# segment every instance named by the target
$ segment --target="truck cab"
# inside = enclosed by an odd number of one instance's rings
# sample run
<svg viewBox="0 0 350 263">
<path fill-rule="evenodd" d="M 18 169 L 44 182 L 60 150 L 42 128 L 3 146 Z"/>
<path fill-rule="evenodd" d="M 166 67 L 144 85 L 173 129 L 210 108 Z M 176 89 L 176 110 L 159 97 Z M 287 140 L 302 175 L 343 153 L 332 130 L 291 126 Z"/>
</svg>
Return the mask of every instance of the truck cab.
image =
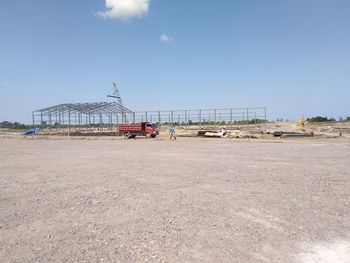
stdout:
<svg viewBox="0 0 350 263">
<path fill-rule="evenodd" d="M 159 132 L 155 124 L 149 123 L 145 123 L 145 128 L 146 136 L 148 133 L 151 137 L 154 136 L 154 137 L 159 134 Z"/>
</svg>

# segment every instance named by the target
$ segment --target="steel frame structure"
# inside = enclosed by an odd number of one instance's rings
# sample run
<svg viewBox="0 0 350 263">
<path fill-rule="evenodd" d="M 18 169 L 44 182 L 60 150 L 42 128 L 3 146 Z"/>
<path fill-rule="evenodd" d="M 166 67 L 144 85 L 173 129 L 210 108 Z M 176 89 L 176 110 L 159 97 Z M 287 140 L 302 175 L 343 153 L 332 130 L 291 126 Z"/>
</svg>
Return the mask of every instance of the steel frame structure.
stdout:
<svg viewBox="0 0 350 263">
<path fill-rule="evenodd" d="M 58 128 L 73 127 L 77 128 L 84 127 L 112 127 L 116 124 L 123 123 L 132 123 L 146 121 L 159 124 L 159 126 L 164 125 L 184 125 L 189 126 L 194 125 L 200 128 L 206 125 L 213 125 L 217 126 L 230 125 L 236 125 L 254 124 L 266 122 L 266 107 L 244 108 L 209 109 L 187 110 L 151 111 L 140 111 L 134 112 L 123 106 L 117 102 L 97 102 L 95 103 L 77 103 L 61 104 L 37 110 L 32 112 L 33 123 L 33 127 L 52 128 Z"/>
<path fill-rule="evenodd" d="M 37 110 L 32 112 L 33 127 L 38 126 L 50 126 L 48 127 L 57 126 L 86 126 L 107 124 L 112 125 L 116 122 L 119 123 L 124 123 L 128 121 L 128 118 L 134 117 L 134 112 L 116 102 L 97 102 L 95 103 L 73 103 L 61 104 Z"/>
<path fill-rule="evenodd" d="M 134 120 L 137 122 L 146 121 L 154 123 L 162 124 L 179 125 L 194 124 L 198 125 L 217 124 L 215 125 L 224 124 L 233 124 L 237 123 L 244 124 L 255 124 L 259 122 L 266 122 L 266 107 L 256 107 L 254 108 L 237 108 L 215 109 L 182 110 L 156 111 L 145 111 L 135 112 L 135 116 Z"/>
</svg>

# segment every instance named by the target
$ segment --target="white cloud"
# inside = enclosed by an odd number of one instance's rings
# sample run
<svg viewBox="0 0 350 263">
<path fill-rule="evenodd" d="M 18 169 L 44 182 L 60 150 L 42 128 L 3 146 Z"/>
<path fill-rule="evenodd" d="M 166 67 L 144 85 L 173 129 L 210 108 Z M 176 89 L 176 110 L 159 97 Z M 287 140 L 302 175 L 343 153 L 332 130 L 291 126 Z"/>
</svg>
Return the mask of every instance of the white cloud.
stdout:
<svg viewBox="0 0 350 263">
<path fill-rule="evenodd" d="M 160 37 L 160 40 L 163 42 L 169 42 L 175 40 L 173 38 L 168 36 L 164 34 L 163 33 Z"/>
<path fill-rule="evenodd" d="M 149 1 L 151 0 L 105 0 L 106 2 L 106 6 L 107 10 L 103 12 L 98 12 L 97 14 L 102 17 L 107 18 L 115 18 L 124 21 L 129 21 L 131 18 L 136 17 L 141 17 L 147 15 L 149 10 Z"/>
</svg>

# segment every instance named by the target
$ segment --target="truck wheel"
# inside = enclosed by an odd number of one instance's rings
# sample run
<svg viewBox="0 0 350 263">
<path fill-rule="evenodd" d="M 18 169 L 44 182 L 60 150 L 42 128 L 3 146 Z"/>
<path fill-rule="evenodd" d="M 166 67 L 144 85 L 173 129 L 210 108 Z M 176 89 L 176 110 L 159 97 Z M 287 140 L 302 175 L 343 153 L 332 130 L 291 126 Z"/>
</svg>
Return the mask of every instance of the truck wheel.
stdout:
<svg viewBox="0 0 350 263">
<path fill-rule="evenodd" d="M 146 133 L 145 137 L 146 135 L 146 138 L 150 138 L 151 136 L 151 134 L 150 133 Z"/>
<path fill-rule="evenodd" d="M 151 135 L 151 138 L 156 138 L 156 135 L 152 134 L 154 135 Z"/>
<path fill-rule="evenodd" d="M 124 135 L 124 139 L 129 139 L 131 136 L 132 135 L 128 132 L 125 132 Z"/>
</svg>

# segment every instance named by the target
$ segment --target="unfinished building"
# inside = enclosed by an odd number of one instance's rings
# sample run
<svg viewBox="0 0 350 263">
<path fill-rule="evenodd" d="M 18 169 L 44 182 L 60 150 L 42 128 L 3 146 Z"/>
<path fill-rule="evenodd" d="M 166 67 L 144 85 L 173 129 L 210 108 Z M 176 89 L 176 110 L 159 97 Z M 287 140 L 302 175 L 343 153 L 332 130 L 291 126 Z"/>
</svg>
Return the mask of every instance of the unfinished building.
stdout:
<svg viewBox="0 0 350 263">
<path fill-rule="evenodd" d="M 116 124 L 125 123 L 148 122 L 155 123 L 159 125 L 172 125 L 193 126 L 200 129 L 205 126 L 209 126 L 250 125 L 255 125 L 266 121 L 266 107 L 246 108 L 206 109 L 190 110 L 147 111 L 133 111 L 125 107 L 121 103 L 115 102 L 97 102 L 95 103 L 71 103 L 61 104 L 37 110 L 32 112 L 33 127 L 38 127 L 52 129 L 62 129 L 67 128 L 75 130 L 90 129 L 113 129 Z"/>
</svg>

